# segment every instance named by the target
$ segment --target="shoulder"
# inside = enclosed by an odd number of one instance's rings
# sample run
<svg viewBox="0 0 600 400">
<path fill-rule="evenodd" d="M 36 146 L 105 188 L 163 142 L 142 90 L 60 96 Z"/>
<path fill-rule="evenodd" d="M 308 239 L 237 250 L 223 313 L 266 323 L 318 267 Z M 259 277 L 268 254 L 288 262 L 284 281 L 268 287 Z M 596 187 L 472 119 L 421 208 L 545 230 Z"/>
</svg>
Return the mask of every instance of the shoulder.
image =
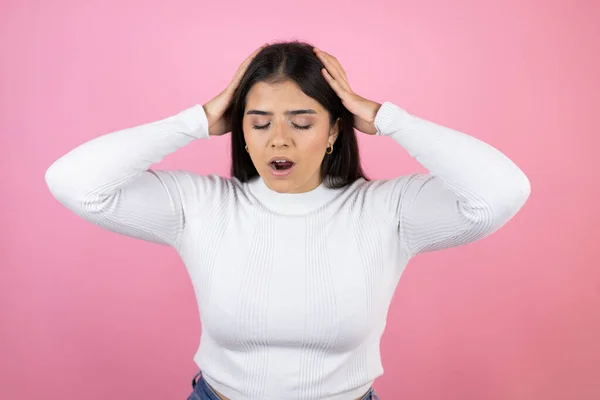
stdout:
<svg viewBox="0 0 600 400">
<path fill-rule="evenodd" d="M 413 173 L 389 178 L 367 180 L 362 178 L 347 186 L 345 190 L 348 193 L 355 196 L 372 197 L 383 197 L 391 195 L 396 196 L 401 195 L 403 191 L 414 185 L 416 183 L 421 183 L 432 178 L 429 174 Z"/>
<path fill-rule="evenodd" d="M 243 185 L 239 180 L 232 178 L 224 177 L 214 173 L 210 174 L 201 174 L 185 170 L 149 170 L 149 172 L 157 176 L 162 183 L 171 193 L 176 194 L 186 202 L 201 202 L 208 201 L 225 200 L 233 196 L 235 192 L 244 190 Z"/>
<path fill-rule="evenodd" d="M 412 173 L 391 178 L 374 179 L 372 180 L 360 179 L 356 181 L 344 188 L 342 197 L 344 198 L 343 207 L 350 207 L 360 213 L 366 213 L 373 216 L 381 216 L 386 219 L 395 218 L 402 209 L 408 206 L 417 193 L 430 181 L 435 178 L 428 174 L 418 173 Z"/>
</svg>

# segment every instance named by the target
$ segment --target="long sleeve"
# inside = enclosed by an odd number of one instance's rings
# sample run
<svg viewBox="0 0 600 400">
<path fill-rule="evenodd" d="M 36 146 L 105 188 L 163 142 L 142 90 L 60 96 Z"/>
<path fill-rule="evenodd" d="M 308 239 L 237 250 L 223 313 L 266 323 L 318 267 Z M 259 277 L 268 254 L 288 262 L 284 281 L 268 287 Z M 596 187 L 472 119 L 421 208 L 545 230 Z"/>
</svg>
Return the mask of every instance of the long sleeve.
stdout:
<svg viewBox="0 0 600 400">
<path fill-rule="evenodd" d="M 193 179 L 188 173 L 177 171 L 150 170 L 151 165 L 160 161 L 165 157 L 195 140 L 209 137 L 206 116 L 201 105 L 196 105 L 167 118 L 102 135 L 78 146 L 54 162 L 47 170 L 45 178 L 50 191 L 57 200 L 80 217 L 111 231 L 144 240 L 176 247 L 185 226 L 185 209 L 182 199 L 182 185 L 188 185 Z"/>
<path fill-rule="evenodd" d="M 399 235 L 409 255 L 463 245 L 486 237 L 507 223 L 524 205 L 530 194 L 530 182 L 521 169 L 503 153 L 486 143 L 466 134 L 411 115 L 403 109 L 389 102 L 384 102 L 375 119 L 378 135 L 389 136 L 400 145 L 427 170 L 429 174 L 415 174 L 377 183 L 373 187 L 375 195 L 383 204 L 388 216 L 396 221 Z"/>
</svg>

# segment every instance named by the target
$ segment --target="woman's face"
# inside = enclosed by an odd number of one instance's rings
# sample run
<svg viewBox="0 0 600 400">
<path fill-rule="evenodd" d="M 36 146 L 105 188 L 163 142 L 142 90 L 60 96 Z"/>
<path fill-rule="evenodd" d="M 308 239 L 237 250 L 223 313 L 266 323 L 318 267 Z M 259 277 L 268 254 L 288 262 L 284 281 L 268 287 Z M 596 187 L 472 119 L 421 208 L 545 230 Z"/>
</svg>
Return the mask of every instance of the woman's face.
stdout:
<svg viewBox="0 0 600 400">
<path fill-rule="evenodd" d="M 287 81 L 273 85 L 262 82 L 255 84 L 247 95 L 243 121 L 244 136 L 249 154 L 258 172 L 270 189 L 282 193 L 297 193 L 310 191 L 321 183 L 320 168 L 328 146 L 334 143 L 339 131 L 338 121 L 330 127 L 329 114 L 317 101 L 303 93 L 295 83 Z"/>
</svg>

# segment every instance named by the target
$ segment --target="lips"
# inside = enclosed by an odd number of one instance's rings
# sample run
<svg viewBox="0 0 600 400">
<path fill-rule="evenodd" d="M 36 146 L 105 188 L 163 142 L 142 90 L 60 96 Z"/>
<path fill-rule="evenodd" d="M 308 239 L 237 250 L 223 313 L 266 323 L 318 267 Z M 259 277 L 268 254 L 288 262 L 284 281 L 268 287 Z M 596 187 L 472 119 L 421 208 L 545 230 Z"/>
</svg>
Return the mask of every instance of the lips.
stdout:
<svg viewBox="0 0 600 400">
<path fill-rule="evenodd" d="M 274 156 L 276 157 L 272 157 L 269 161 L 269 164 L 271 168 L 277 171 L 284 171 L 289 169 L 293 167 L 295 164 L 293 161 L 286 157 L 278 156 Z"/>
</svg>

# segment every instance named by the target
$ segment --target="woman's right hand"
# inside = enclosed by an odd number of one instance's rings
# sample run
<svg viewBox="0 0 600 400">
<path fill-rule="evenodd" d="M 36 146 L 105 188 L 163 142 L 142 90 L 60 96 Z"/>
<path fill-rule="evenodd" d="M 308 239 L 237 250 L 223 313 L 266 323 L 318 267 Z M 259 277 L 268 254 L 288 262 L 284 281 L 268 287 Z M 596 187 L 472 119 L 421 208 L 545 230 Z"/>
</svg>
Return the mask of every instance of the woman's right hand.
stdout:
<svg viewBox="0 0 600 400">
<path fill-rule="evenodd" d="M 269 44 L 264 44 L 253 52 L 247 59 L 242 62 L 228 86 L 218 95 L 203 105 L 203 107 L 207 117 L 209 126 L 209 134 L 213 136 L 219 136 L 231 131 L 231 120 L 225 115 L 233 100 L 233 96 L 247 68 L 256 55 Z"/>
</svg>

